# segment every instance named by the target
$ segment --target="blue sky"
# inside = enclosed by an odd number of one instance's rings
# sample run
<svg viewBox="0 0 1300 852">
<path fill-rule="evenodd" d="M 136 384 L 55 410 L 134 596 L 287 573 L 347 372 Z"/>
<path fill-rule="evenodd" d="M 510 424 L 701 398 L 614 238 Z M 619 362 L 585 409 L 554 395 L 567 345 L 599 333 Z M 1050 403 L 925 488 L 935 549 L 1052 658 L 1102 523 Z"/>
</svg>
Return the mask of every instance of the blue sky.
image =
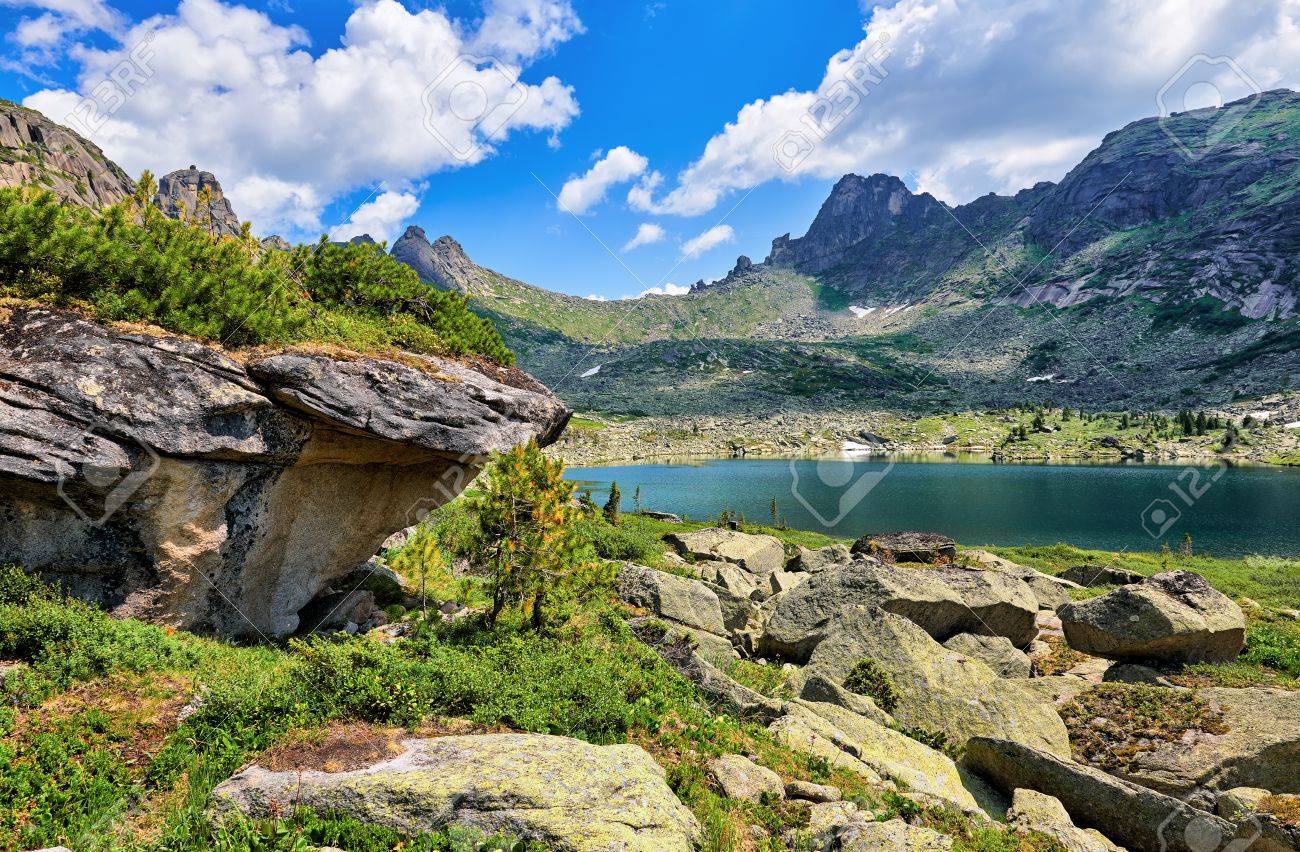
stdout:
<svg viewBox="0 0 1300 852">
<path fill-rule="evenodd" d="M 391 0 L 301 2 L 0 0 L 4 58 L 0 94 L 62 119 L 82 108 L 86 133 L 129 170 L 164 172 L 193 162 L 218 173 L 236 210 L 260 231 L 307 239 L 314 233 L 366 230 L 395 235 L 408 223 L 457 237 L 477 262 L 553 290 L 612 298 L 636 294 L 664 278 L 678 286 L 724 274 L 741 252 L 761 260 L 776 235 L 803 232 L 840 173 L 891 172 L 951 203 L 1059 178 L 1109 131 L 1138 118 L 1297 83 L 1300 23 L 1294 2 L 1125 5 L 1111 2 L 900 0 L 874 5 L 824 1 L 800 6 L 774 0 L 620 2 L 573 0 L 458 0 L 439 5 Z M 483 94 L 503 123 L 490 141 L 453 101 L 462 83 Z M 122 98 L 110 81 L 125 63 L 139 71 Z M 496 59 L 463 67 L 462 54 Z M 794 142 L 784 159 L 777 149 L 793 132 Z"/>
</svg>

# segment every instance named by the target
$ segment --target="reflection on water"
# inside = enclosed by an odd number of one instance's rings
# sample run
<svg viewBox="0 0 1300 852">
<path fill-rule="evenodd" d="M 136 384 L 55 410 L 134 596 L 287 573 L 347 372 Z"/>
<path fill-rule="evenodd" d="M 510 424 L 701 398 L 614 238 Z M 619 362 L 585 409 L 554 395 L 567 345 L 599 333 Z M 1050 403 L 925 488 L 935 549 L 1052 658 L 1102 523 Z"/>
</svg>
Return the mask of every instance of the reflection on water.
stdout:
<svg viewBox="0 0 1300 852">
<path fill-rule="evenodd" d="M 1189 533 L 1198 551 L 1225 555 L 1256 554 L 1300 555 L 1300 470 L 1260 465 L 1225 465 L 1209 461 L 1189 465 L 1135 461 L 1101 464 L 1085 461 L 994 462 L 986 453 L 916 454 L 744 459 L 666 459 L 647 464 L 573 468 L 566 474 L 584 489 L 603 493 L 614 480 L 626 496 L 640 488 L 642 506 L 704 519 L 732 509 L 757 522 L 768 522 L 774 497 L 783 523 L 796 528 L 818 530 L 846 538 L 891 528 L 941 531 L 967 544 L 1046 544 L 1064 541 L 1086 548 L 1154 550 L 1164 541 L 1174 545 Z"/>
</svg>

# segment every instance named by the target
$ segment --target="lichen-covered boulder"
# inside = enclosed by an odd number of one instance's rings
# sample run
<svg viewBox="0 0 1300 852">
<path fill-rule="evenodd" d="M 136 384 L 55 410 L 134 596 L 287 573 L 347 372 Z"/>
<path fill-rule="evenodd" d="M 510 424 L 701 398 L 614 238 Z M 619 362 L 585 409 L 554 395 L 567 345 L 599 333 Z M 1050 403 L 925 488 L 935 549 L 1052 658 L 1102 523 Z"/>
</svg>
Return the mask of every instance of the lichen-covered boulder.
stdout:
<svg viewBox="0 0 1300 852">
<path fill-rule="evenodd" d="M 864 820 L 854 821 L 840 831 L 836 838 L 837 848 L 846 852 L 878 852 L 885 849 L 894 852 L 945 852 L 953 848 L 954 842 L 952 838 L 927 827 L 911 825 L 900 817 L 883 822 Z"/>
<path fill-rule="evenodd" d="M 469 483 L 489 454 L 537 438 L 543 445 L 556 439 L 570 413 L 549 390 L 517 370 L 425 357 L 336 359 L 313 353 L 232 353 L 167 334 L 111 328 L 64 312 L 24 308 L 0 311 L 0 563 L 16 563 L 54 578 L 119 615 L 228 635 L 284 635 L 298 627 L 298 612 L 327 585 L 371 557 L 390 534 L 413 523 L 415 515 L 450 500 Z"/>
<path fill-rule="evenodd" d="M 809 658 L 807 668 L 840 683 L 863 658 L 873 660 L 892 680 L 896 693 L 893 706 L 886 708 L 902 726 L 942 732 L 958 748 L 972 736 L 993 736 L 1009 738 L 1057 754 L 1068 755 L 1070 751 L 1066 727 L 1053 706 L 1015 682 L 998 676 L 985 663 L 946 649 L 909 620 L 875 607 L 850 607 L 842 610 Z"/>
<path fill-rule="evenodd" d="M 1197 574 L 1185 571 L 1174 571 L 1155 575 L 1140 583 L 1122 586 L 1102 596 L 1063 606 L 1058 611 L 1066 639 L 1072 648 L 1091 655 L 1118 660 L 1155 660 L 1175 662 L 1227 662 L 1236 658 L 1245 645 L 1245 619 L 1240 607 Z"/>
<path fill-rule="evenodd" d="M 757 764 L 743 755 L 725 754 L 708 761 L 708 770 L 728 798 L 758 803 L 766 800 L 781 799 L 785 795 L 783 782 L 778 774 L 772 770 Z"/>
<path fill-rule="evenodd" d="M 219 814 L 235 810 L 257 819 L 283 813 L 296 805 L 345 815 L 411 835 L 454 825 L 541 842 L 551 848 L 577 852 L 619 850 L 692 850 L 699 835 L 698 823 L 664 783 L 664 771 L 642 748 L 632 745 L 596 746 L 569 738 L 530 734 L 490 734 L 406 740 L 403 754 L 358 770 L 332 773 L 317 771 L 272 772 L 255 765 L 242 770 L 213 790 L 214 807 Z"/>
<path fill-rule="evenodd" d="M 767 574 L 783 568 L 785 564 L 784 544 L 773 536 L 748 534 L 722 528 L 708 528 L 688 533 L 670 533 L 664 539 L 682 554 L 691 556 L 697 560 L 715 560 L 735 563 L 752 574 Z"/>
<path fill-rule="evenodd" d="M 1067 568 L 1056 575 L 1060 579 L 1070 581 L 1077 584 L 1081 587 L 1120 586 L 1141 583 L 1145 577 L 1137 572 L 1113 566 L 1080 565 Z"/>
<path fill-rule="evenodd" d="M 1022 832 L 1038 832 L 1052 838 L 1069 852 L 1124 852 L 1095 829 L 1080 829 L 1074 825 L 1068 813 L 1059 800 L 1054 797 L 1026 788 L 1015 789 L 1006 817 L 1009 825 Z"/>
<path fill-rule="evenodd" d="M 1009 639 L 999 636 L 984 636 L 967 633 L 962 633 L 949 639 L 942 644 L 945 648 L 982 661 L 1000 676 L 1010 678 L 1029 678 L 1031 674 L 1031 661 L 1025 653 L 1015 648 Z"/>
<path fill-rule="evenodd" d="M 960 633 L 971 632 L 1006 636 L 1018 647 L 1028 644 L 1036 635 L 1035 616 L 1039 606 L 1030 589 L 1020 580 L 1006 575 L 954 566 L 930 568 L 886 565 L 872 559 L 862 559 L 810 575 L 807 581 L 771 599 L 761 641 L 763 650 L 798 660 L 805 658 L 831 626 L 838 611 L 848 605 L 870 605 L 907 618 L 940 641 Z"/>
<path fill-rule="evenodd" d="M 619 596 L 626 603 L 649 610 L 661 618 L 693 628 L 720 635 L 726 632 L 722 613 L 717 594 L 702 581 L 679 576 L 626 562 L 619 570 L 618 579 Z"/>
<path fill-rule="evenodd" d="M 1020 579 L 1030 587 L 1038 601 L 1040 610 L 1054 611 L 1060 606 L 1070 601 L 1069 589 L 1080 587 L 1077 583 L 1030 568 L 983 550 L 967 550 L 962 552 L 961 557 L 986 570 L 1009 574 Z"/>
</svg>

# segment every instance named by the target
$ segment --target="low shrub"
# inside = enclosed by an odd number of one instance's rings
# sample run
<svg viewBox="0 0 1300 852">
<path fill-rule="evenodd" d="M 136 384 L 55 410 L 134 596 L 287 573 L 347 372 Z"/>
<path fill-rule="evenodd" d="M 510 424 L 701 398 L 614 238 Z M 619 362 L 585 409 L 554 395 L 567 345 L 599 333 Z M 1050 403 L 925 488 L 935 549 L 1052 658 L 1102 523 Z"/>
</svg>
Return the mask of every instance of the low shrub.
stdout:
<svg viewBox="0 0 1300 852">
<path fill-rule="evenodd" d="M 846 676 L 843 685 L 847 690 L 872 698 L 881 709 L 888 711 L 894 710 L 900 696 L 891 676 L 874 660 L 866 657 L 855 664 Z"/>
</svg>

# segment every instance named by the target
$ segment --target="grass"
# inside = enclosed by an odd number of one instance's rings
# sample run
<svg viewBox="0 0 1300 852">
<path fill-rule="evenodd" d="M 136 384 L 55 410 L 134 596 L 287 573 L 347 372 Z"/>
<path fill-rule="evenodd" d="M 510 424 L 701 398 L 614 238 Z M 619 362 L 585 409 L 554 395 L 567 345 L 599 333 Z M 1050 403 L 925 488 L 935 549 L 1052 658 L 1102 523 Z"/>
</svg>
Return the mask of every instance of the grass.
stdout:
<svg viewBox="0 0 1300 852">
<path fill-rule="evenodd" d="M 891 677 L 875 660 L 864 658 L 856 663 L 845 677 L 843 684 L 845 689 L 872 698 L 879 707 L 887 712 L 893 710 L 901 696 Z"/>
</svg>

